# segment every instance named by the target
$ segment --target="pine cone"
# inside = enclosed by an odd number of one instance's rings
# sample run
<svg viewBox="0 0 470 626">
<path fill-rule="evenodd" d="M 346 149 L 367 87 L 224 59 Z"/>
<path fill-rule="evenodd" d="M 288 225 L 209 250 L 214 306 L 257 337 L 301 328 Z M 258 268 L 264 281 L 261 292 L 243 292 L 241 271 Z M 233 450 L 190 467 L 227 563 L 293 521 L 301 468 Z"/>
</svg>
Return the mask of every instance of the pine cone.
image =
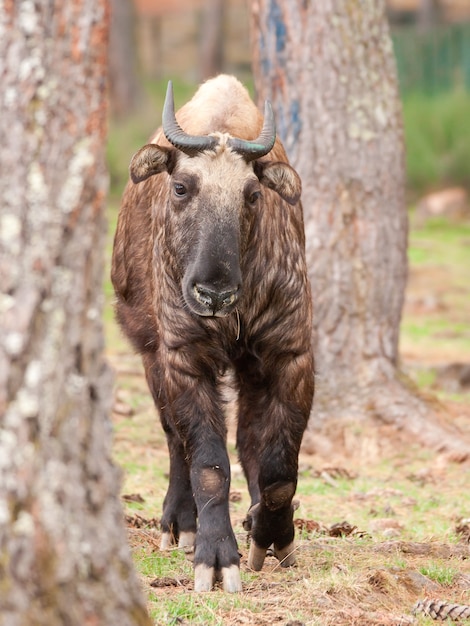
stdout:
<svg viewBox="0 0 470 626">
<path fill-rule="evenodd" d="M 430 600 L 427 599 L 418 601 L 414 607 L 413 614 L 422 613 L 433 618 L 433 619 L 443 621 L 449 618 L 455 620 L 461 620 L 470 618 L 470 606 L 454 604 L 445 601 L 432 599 Z"/>
</svg>

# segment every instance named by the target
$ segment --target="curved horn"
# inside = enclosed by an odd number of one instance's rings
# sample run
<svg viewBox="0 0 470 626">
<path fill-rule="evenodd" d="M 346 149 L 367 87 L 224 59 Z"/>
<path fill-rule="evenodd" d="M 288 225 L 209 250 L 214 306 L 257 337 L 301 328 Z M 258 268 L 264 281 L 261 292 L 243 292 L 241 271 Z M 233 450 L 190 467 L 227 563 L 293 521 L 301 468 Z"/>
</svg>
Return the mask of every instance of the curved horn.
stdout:
<svg viewBox="0 0 470 626">
<path fill-rule="evenodd" d="M 193 156 L 202 151 L 212 149 L 217 145 L 218 141 L 215 137 L 203 136 L 194 136 L 185 133 L 179 125 L 175 116 L 173 91 L 172 84 L 169 80 L 162 115 L 162 125 L 165 136 L 171 144 L 189 156 Z"/>
<path fill-rule="evenodd" d="M 267 99 L 265 103 L 264 120 L 263 127 L 260 134 L 255 140 L 251 141 L 234 138 L 229 139 L 228 144 L 233 150 L 244 157 L 247 162 L 257 159 L 269 153 L 274 145 L 276 137 L 276 129 L 273 111 L 270 103 Z"/>
</svg>

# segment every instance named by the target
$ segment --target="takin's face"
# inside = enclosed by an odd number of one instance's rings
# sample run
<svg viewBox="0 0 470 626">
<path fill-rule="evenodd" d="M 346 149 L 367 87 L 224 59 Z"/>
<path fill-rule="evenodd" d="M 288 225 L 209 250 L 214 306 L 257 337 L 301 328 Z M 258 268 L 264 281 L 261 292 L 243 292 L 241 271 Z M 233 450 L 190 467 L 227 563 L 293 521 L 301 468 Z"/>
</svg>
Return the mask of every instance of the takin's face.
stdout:
<svg viewBox="0 0 470 626">
<path fill-rule="evenodd" d="M 281 162 L 257 161 L 247 162 L 226 145 L 227 135 L 218 135 L 219 142 L 214 149 L 204 151 L 190 157 L 176 149 L 163 148 L 155 144 L 147 144 L 135 154 L 131 162 L 130 171 L 133 182 L 137 183 L 164 171 L 168 173 L 168 197 L 172 215 L 173 235 L 172 248 L 178 256 L 177 264 L 181 269 L 181 289 L 186 304 L 192 313 L 201 316 L 226 316 L 233 311 L 242 293 L 243 288 L 240 259 L 244 252 L 249 229 L 256 211 L 261 210 L 263 186 L 271 188 L 290 204 L 295 204 L 300 197 L 301 185 L 298 175 L 289 165 Z"/>
</svg>

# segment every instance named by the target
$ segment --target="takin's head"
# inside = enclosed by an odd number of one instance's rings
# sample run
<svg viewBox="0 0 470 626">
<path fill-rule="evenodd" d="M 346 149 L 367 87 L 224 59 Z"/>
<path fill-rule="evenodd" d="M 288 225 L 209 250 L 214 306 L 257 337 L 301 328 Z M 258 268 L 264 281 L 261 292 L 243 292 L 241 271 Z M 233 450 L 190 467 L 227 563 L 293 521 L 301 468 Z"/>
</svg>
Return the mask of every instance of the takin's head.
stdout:
<svg viewBox="0 0 470 626">
<path fill-rule="evenodd" d="M 269 153 L 274 146 L 276 135 L 273 113 L 269 102 L 265 102 L 265 115 L 261 134 L 252 141 L 236 138 L 227 133 L 214 132 L 208 135 L 190 135 L 183 131 L 176 120 L 171 82 L 169 82 L 163 112 L 163 131 L 167 140 L 173 147 L 160 146 L 155 143 L 145 145 L 133 157 L 130 166 L 130 173 L 133 183 L 139 183 L 156 174 L 167 172 L 167 195 L 170 211 L 175 217 L 170 221 L 178 223 L 176 252 L 178 256 L 176 263 L 181 270 L 181 289 L 186 304 L 193 313 L 202 316 L 225 316 L 233 311 L 242 293 L 241 257 L 246 247 L 250 225 L 256 212 L 263 209 L 263 186 L 275 191 L 292 206 L 298 202 L 301 191 L 300 179 L 295 170 L 286 163 L 259 159 Z"/>
</svg>

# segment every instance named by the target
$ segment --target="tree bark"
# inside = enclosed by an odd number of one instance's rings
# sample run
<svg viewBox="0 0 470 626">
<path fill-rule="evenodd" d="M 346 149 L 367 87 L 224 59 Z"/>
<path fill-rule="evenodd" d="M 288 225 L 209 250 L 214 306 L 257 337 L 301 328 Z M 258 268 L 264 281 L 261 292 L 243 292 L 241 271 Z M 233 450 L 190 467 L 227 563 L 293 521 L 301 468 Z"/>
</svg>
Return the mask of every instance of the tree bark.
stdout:
<svg viewBox="0 0 470 626">
<path fill-rule="evenodd" d="M 110 104 L 112 114 L 117 117 L 125 117 L 134 111 L 141 97 L 141 88 L 140 83 L 137 79 L 137 70 L 135 24 L 136 20 L 134 3 L 130 0 L 111 0 L 110 50 L 109 59 L 110 93 Z"/>
<path fill-rule="evenodd" d="M 223 51 L 224 35 L 223 31 L 224 13 L 224 0 L 206 0 L 202 12 L 202 19 L 200 49 L 200 69 L 201 79 L 205 80 L 217 74 L 222 70 L 223 62 Z"/>
<path fill-rule="evenodd" d="M 440 427 L 432 428 L 427 419 L 429 408 L 400 381 L 397 370 L 399 330 L 407 273 L 407 216 L 404 197 L 405 181 L 403 130 L 393 50 L 386 19 L 384 1 L 369 3 L 354 1 L 305 2 L 301 0 L 251 0 L 254 76 L 260 102 L 268 97 L 273 103 L 279 133 L 290 159 L 303 181 L 303 202 L 306 222 L 307 254 L 314 297 L 317 390 L 310 430 L 321 429 L 332 417 L 356 419 L 369 415 L 413 432 L 422 441 L 468 454 L 470 447 L 459 442 L 455 433 L 444 433 Z"/>
<path fill-rule="evenodd" d="M 123 625 L 150 624 L 133 570 L 119 500 L 119 473 L 111 461 L 111 428 L 109 420 L 111 377 L 103 356 L 103 332 L 101 323 L 104 234 L 104 203 L 107 187 L 104 154 L 106 126 L 106 96 L 108 13 L 107 0 L 28 1 L 0 0 L 0 74 L 2 78 L 0 126 L 0 424 L 0 622 L 2 626 L 119 624 Z"/>
<path fill-rule="evenodd" d="M 440 0 L 420 0 L 418 12 L 418 27 L 424 31 L 428 31 L 437 26 L 442 21 L 442 10 Z"/>
</svg>

